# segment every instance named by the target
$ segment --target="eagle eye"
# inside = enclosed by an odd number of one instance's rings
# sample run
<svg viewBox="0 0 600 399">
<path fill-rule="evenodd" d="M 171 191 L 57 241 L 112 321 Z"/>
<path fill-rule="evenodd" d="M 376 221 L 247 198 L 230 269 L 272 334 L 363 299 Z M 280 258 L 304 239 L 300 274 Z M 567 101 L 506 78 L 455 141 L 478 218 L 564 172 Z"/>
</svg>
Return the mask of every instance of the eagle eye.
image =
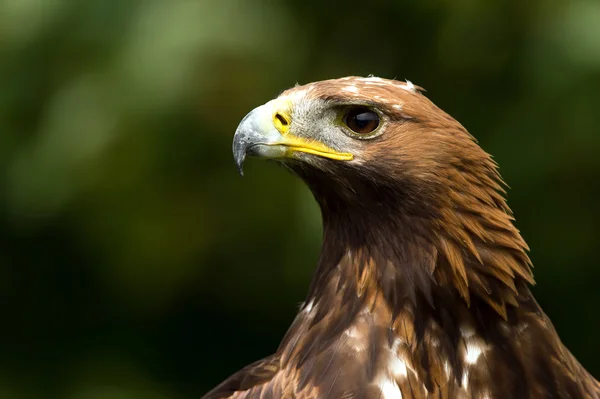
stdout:
<svg viewBox="0 0 600 399">
<path fill-rule="evenodd" d="M 358 107 L 354 107 L 349 110 L 344 117 L 343 121 L 346 126 L 355 133 L 362 135 L 369 134 L 376 130 L 380 123 L 380 119 L 378 114 L 367 107 L 360 106 Z"/>
</svg>

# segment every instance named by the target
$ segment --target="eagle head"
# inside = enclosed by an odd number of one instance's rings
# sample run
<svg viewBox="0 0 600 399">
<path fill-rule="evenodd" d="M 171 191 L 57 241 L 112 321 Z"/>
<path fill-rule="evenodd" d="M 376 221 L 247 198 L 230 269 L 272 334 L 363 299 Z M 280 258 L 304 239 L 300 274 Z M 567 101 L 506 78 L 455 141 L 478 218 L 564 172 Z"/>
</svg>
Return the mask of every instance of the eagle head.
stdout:
<svg viewBox="0 0 600 399">
<path fill-rule="evenodd" d="M 365 215 L 368 221 L 376 220 L 384 215 L 396 214 L 398 218 L 414 215 L 434 223 L 442 217 L 445 210 L 458 207 L 476 211 L 481 203 L 491 205 L 504 213 L 508 210 L 502 195 L 502 182 L 496 170 L 496 163 L 477 144 L 471 135 L 459 123 L 428 100 L 414 84 L 372 77 L 349 77 L 340 79 L 323 81 L 295 87 L 284 92 L 277 98 L 253 110 L 242 120 L 235 134 L 233 146 L 234 157 L 240 171 L 246 155 L 275 159 L 306 181 L 320 204 L 336 211 L 350 210 L 355 218 Z M 467 187 L 472 187 L 471 192 L 464 192 Z"/>
</svg>

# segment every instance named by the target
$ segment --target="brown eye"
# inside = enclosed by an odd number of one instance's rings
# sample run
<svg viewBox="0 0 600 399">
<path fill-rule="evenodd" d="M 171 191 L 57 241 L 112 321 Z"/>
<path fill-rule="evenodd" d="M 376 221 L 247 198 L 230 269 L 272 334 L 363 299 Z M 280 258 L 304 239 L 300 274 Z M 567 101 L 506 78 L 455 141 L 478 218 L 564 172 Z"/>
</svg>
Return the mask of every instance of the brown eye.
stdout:
<svg viewBox="0 0 600 399">
<path fill-rule="evenodd" d="M 377 113 L 365 107 L 357 107 L 351 109 L 344 118 L 344 123 L 354 132 L 360 134 L 367 134 L 372 132 L 376 130 L 380 123 L 379 117 Z"/>
</svg>

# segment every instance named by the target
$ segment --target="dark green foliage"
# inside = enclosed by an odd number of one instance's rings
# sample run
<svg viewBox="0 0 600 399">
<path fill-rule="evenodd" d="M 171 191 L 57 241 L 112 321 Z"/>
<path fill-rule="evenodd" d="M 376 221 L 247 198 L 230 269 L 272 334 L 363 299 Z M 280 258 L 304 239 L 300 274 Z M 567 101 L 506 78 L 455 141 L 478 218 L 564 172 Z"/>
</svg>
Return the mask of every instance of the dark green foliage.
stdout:
<svg viewBox="0 0 600 399">
<path fill-rule="evenodd" d="M 305 295 L 320 244 L 319 212 L 306 186 L 283 170 L 252 160 L 245 165 L 246 178 L 239 178 L 231 154 L 231 138 L 244 114 L 294 84 L 353 74 L 405 78 L 425 88 L 433 101 L 460 121 L 499 162 L 519 228 L 530 246 L 538 286 L 533 290 L 566 344 L 591 373 L 600 377 L 599 313 L 600 155 L 600 4 L 590 0 L 546 1 L 499 0 L 486 2 L 348 1 L 340 8 L 316 0 L 271 2 L 234 0 L 157 2 L 105 0 L 72 1 L 8 0 L 0 5 L 0 398 L 52 398 L 195 398 L 239 368 L 274 351 Z"/>
</svg>

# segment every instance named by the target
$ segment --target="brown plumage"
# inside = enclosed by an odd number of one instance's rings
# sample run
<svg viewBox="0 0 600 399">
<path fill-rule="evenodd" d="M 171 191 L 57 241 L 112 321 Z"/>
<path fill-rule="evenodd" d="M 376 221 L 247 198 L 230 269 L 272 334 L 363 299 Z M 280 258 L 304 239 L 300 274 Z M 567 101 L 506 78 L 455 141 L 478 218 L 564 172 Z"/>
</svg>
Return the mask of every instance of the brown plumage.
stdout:
<svg viewBox="0 0 600 399">
<path fill-rule="evenodd" d="M 275 159 L 306 182 L 320 206 L 324 225 L 324 240 L 318 265 L 306 300 L 276 353 L 239 371 L 206 395 L 205 399 L 234 398 L 600 398 L 600 385 L 578 362 L 562 344 L 548 317 L 544 314 L 527 287 L 534 282 L 526 244 L 515 227 L 504 197 L 504 186 L 495 163 L 458 122 L 431 103 L 413 84 L 375 78 L 352 77 L 313 83 L 288 90 L 277 99 L 253 111 L 241 123 L 234 140 L 234 153 L 240 168 L 246 154 Z M 378 123 L 373 132 L 353 132 L 353 125 L 362 129 L 369 117 Z"/>
</svg>

